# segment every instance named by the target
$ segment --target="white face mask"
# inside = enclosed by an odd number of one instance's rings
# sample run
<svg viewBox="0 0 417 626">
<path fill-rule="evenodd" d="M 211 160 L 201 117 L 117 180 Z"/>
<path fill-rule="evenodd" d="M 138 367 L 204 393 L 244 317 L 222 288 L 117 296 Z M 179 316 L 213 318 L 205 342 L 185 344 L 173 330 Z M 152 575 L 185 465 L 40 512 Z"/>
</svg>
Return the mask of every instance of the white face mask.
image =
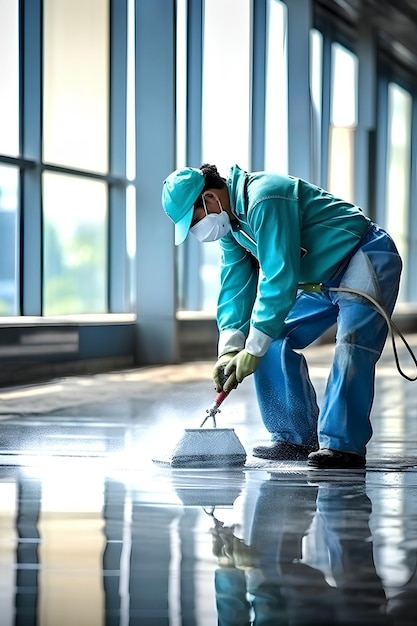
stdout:
<svg viewBox="0 0 417 626">
<path fill-rule="evenodd" d="M 228 232 L 230 231 L 231 227 L 229 215 L 223 209 L 219 200 L 218 201 L 221 211 L 220 213 L 208 213 L 205 204 L 203 196 L 203 204 L 206 216 L 203 218 L 192 227 L 191 227 L 190 232 L 201 242 L 212 242 L 217 240 L 224 236 Z"/>
</svg>

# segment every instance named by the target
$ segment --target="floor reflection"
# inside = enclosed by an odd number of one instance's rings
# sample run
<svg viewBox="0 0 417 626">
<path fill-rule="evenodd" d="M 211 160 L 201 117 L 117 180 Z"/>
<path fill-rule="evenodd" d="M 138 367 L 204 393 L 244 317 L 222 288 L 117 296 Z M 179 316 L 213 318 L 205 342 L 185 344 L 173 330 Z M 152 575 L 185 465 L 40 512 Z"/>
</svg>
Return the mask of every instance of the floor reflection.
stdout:
<svg viewBox="0 0 417 626">
<path fill-rule="evenodd" d="M 215 578 L 217 608 L 220 624 L 301 624 L 305 625 L 360 624 L 391 624 L 386 609 L 387 602 L 381 581 L 375 570 L 369 526 L 371 503 L 365 491 L 364 478 L 355 476 L 353 483 L 327 483 L 317 485 L 308 481 L 283 482 L 281 474 L 278 481 L 275 475 L 261 484 L 255 508 L 250 541 L 247 545 L 234 535 L 233 527 L 225 528 L 218 521 L 214 529 L 215 549 L 220 565 Z"/>
<path fill-rule="evenodd" d="M 416 503 L 417 478 L 413 472 L 382 474 L 356 473 L 325 477 L 305 471 L 201 471 L 158 469 L 152 471 L 107 473 L 101 464 L 67 461 L 39 469 L 0 468 L 0 595 L 3 625 L 148 625 L 278 625 L 317 626 L 357 624 L 404 626 L 414 624 L 417 610 L 417 517 L 414 503 L 408 510 L 403 498 Z M 395 577 L 390 569 L 389 557 L 395 565 Z"/>
<path fill-rule="evenodd" d="M 415 626 L 417 609 L 417 398 L 413 385 L 394 376 L 390 352 L 380 360 L 373 417 L 374 435 L 369 446 L 366 474 L 308 472 L 306 464 L 261 464 L 250 455 L 253 445 L 269 441 L 262 425 L 252 384 L 247 380 L 226 400 L 218 426 L 233 427 L 249 455 L 245 468 L 229 470 L 177 470 L 152 463 L 155 454 L 174 447 L 184 428 L 197 428 L 212 399 L 211 364 L 177 366 L 51 382 L 49 387 L 2 391 L 0 442 L 0 626 L 249 626 L 301 626 L 354 625 Z M 317 347 L 309 353 L 310 372 L 320 396 L 326 384 L 330 349 Z"/>
</svg>

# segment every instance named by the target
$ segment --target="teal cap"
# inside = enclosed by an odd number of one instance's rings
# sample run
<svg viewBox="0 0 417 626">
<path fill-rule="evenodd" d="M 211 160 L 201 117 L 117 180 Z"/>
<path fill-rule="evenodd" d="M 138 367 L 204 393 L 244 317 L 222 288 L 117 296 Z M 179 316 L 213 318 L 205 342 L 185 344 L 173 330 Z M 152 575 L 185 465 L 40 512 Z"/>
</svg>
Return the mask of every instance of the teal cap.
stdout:
<svg viewBox="0 0 417 626">
<path fill-rule="evenodd" d="M 163 184 L 162 197 L 162 204 L 165 212 L 175 224 L 175 245 L 180 245 L 186 239 L 191 224 L 194 211 L 194 205 L 205 185 L 205 179 L 200 169 L 189 167 L 173 171 L 165 180 Z"/>
</svg>

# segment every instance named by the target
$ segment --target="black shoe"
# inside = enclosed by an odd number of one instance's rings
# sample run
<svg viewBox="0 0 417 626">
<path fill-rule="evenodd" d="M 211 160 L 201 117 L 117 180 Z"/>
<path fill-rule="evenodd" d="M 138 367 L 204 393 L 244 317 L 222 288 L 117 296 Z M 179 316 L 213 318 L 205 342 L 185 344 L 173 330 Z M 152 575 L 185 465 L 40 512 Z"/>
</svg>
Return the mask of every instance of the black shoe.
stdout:
<svg viewBox="0 0 417 626">
<path fill-rule="evenodd" d="M 366 462 L 365 457 L 358 454 L 323 448 L 308 455 L 307 465 L 321 469 L 344 469 L 361 468 L 365 467 Z"/>
<path fill-rule="evenodd" d="M 253 456 L 269 460 L 306 460 L 308 455 L 315 448 L 307 446 L 298 445 L 282 441 L 274 443 L 270 446 L 258 446 L 253 449 Z"/>
</svg>

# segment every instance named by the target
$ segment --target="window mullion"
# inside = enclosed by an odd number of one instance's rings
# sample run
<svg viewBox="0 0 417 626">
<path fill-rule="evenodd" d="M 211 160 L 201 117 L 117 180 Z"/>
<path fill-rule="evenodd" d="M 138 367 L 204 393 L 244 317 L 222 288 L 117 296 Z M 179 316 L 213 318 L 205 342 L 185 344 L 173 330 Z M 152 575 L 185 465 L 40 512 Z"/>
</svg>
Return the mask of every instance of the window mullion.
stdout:
<svg viewBox="0 0 417 626">
<path fill-rule="evenodd" d="M 109 120 L 110 126 L 109 169 L 111 175 L 126 178 L 126 135 L 127 113 L 127 23 L 128 16 L 127 0 L 111 0 L 110 7 L 110 114 Z M 126 188 L 116 185 L 109 185 L 109 224 L 108 233 L 109 267 L 108 304 L 110 312 L 127 312 L 126 283 Z"/>
<path fill-rule="evenodd" d="M 41 140 L 41 110 L 42 42 L 41 38 L 42 28 L 42 11 L 41 0 L 21 0 L 20 8 L 21 56 L 20 60 L 22 81 L 20 98 L 21 130 L 21 153 L 23 158 L 32 160 L 36 163 L 35 167 L 21 169 L 20 250 L 20 270 L 21 282 L 20 301 L 21 315 L 42 315 L 42 199 L 41 176 L 42 145 Z"/>
</svg>

